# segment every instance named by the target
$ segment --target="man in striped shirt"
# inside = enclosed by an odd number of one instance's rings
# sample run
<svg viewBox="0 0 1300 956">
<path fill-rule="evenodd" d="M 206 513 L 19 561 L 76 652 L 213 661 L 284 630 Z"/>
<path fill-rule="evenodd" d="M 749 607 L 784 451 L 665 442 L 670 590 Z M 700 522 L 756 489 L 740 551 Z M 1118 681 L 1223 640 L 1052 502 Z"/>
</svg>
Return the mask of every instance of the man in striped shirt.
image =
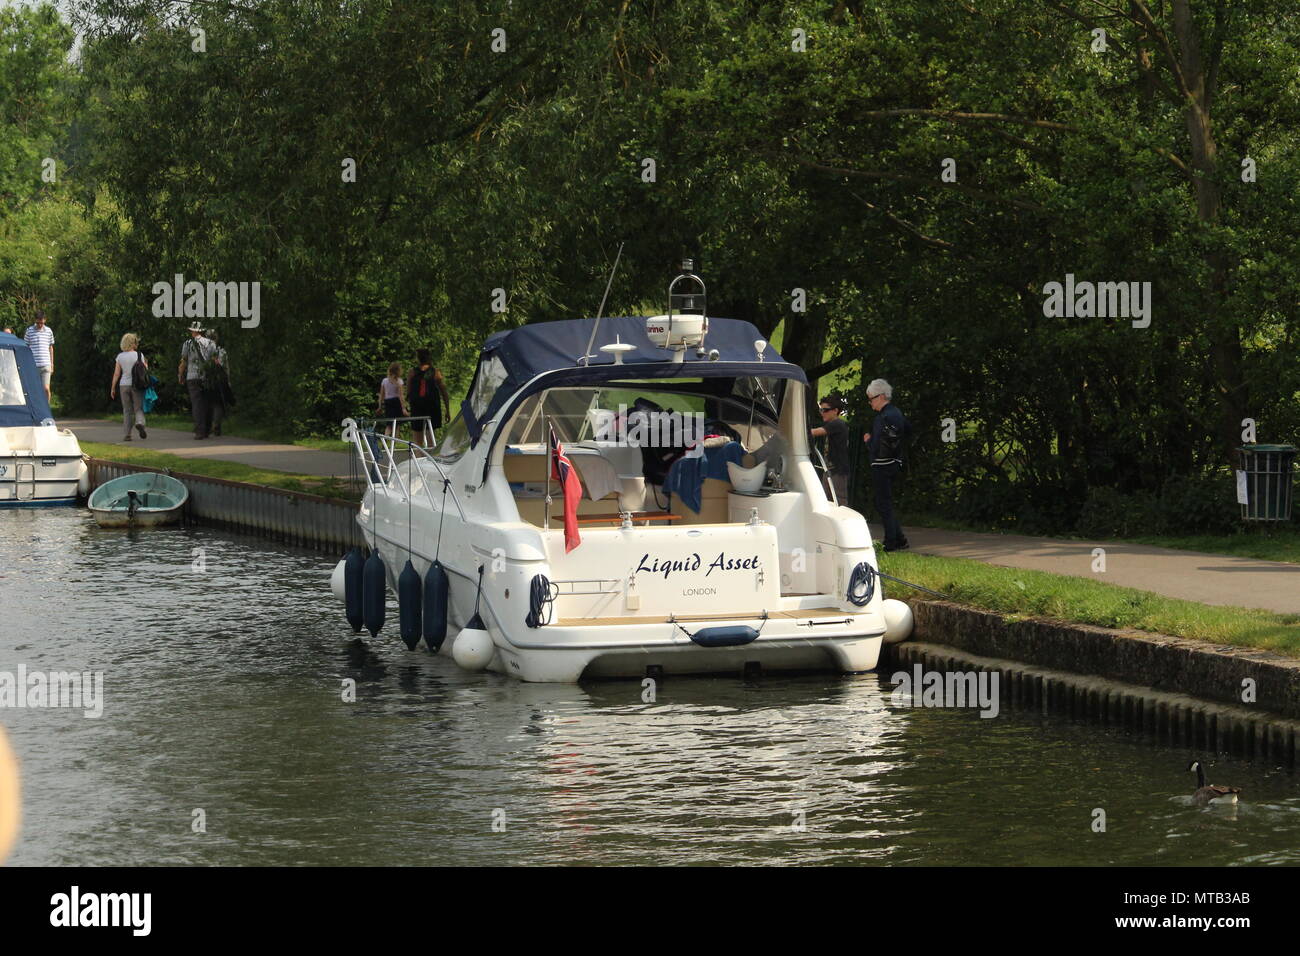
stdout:
<svg viewBox="0 0 1300 956">
<path fill-rule="evenodd" d="M 44 311 L 38 311 L 35 316 L 35 324 L 28 327 L 23 339 L 31 349 L 46 392 L 48 402 L 50 398 L 50 383 L 53 371 L 54 353 L 54 333 L 46 324 L 46 317 Z"/>
</svg>

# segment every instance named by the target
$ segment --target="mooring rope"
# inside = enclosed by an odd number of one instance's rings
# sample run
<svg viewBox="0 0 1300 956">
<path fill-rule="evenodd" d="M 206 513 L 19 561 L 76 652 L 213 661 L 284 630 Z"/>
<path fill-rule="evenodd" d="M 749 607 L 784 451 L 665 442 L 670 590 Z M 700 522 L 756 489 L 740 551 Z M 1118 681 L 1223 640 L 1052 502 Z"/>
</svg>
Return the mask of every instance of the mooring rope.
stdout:
<svg viewBox="0 0 1300 956">
<path fill-rule="evenodd" d="M 862 561 L 855 566 L 851 574 L 846 597 L 849 602 L 856 606 L 861 607 L 867 605 L 872 599 L 875 593 L 877 571 L 867 561 Z"/>
<path fill-rule="evenodd" d="M 856 565 L 851 575 L 846 599 L 856 606 L 864 606 L 870 602 L 875 593 L 876 577 L 905 585 L 950 601 L 957 600 L 948 595 L 888 574 L 872 567 L 868 562 L 863 561 Z"/>
<path fill-rule="evenodd" d="M 439 560 L 440 552 L 440 545 L 443 523 L 446 511 L 446 499 L 451 481 L 444 477 L 443 481 L 444 485 L 444 497 L 440 514 L 438 534 L 435 551 L 435 561 Z"/>
<path fill-rule="evenodd" d="M 545 575 L 539 573 L 533 577 L 530 586 L 529 612 L 526 617 L 526 623 L 528 627 L 535 628 L 551 623 L 553 612 L 553 603 L 558 596 L 559 592 L 558 584 L 549 581 Z M 540 619 L 544 611 L 546 615 L 546 620 Z"/>
</svg>

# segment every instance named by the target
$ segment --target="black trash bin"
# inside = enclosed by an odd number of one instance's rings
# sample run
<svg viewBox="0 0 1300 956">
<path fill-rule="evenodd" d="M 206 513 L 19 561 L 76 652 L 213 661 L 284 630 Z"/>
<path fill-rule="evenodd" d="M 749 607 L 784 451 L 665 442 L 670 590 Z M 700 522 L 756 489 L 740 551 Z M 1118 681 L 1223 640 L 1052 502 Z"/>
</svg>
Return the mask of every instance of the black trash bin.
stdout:
<svg viewBox="0 0 1300 956">
<path fill-rule="evenodd" d="M 1239 447 L 1240 468 L 1245 474 L 1247 502 L 1241 505 L 1241 517 L 1246 520 L 1261 521 L 1289 521 L 1291 516 L 1293 483 L 1293 463 L 1298 449 L 1291 445 L 1268 445 L 1256 444 Z"/>
</svg>

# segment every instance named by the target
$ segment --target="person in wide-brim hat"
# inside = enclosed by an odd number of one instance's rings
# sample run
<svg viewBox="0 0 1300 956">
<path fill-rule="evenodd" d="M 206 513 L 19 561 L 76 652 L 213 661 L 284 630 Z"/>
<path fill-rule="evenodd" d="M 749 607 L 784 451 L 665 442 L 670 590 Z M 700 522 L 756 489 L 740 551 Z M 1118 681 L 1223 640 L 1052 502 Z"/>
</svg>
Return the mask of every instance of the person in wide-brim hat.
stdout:
<svg viewBox="0 0 1300 956">
<path fill-rule="evenodd" d="M 215 347 L 211 341 L 204 336 L 204 325 L 196 320 L 188 327 L 191 337 L 182 347 L 177 373 L 178 383 L 185 386 L 189 394 L 195 430 L 194 436 L 197 441 L 208 437 L 210 412 L 208 399 L 201 376 L 202 366 L 212 355 Z"/>
</svg>

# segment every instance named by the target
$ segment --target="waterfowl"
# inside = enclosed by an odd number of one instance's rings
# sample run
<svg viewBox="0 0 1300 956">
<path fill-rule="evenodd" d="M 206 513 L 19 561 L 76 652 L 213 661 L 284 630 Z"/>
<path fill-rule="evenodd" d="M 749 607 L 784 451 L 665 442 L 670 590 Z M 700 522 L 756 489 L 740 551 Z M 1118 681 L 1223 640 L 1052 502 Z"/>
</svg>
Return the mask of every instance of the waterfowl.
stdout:
<svg viewBox="0 0 1300 956">
<path fill-rule="evenodd" d="M 1207 785 L 1205 781 L 1205 775 L 1200 761 L 1194 760 L 1189 764 L 1188 771 L 1195 771 L 1197 775 L 1197 788 L 1194 794 L 1194 798 L 1198 804 L 1236 804 L 1238 800 L 1238 794 L 1242 792 L 1241 788 L 1221 785 Z"/>
</svg>

